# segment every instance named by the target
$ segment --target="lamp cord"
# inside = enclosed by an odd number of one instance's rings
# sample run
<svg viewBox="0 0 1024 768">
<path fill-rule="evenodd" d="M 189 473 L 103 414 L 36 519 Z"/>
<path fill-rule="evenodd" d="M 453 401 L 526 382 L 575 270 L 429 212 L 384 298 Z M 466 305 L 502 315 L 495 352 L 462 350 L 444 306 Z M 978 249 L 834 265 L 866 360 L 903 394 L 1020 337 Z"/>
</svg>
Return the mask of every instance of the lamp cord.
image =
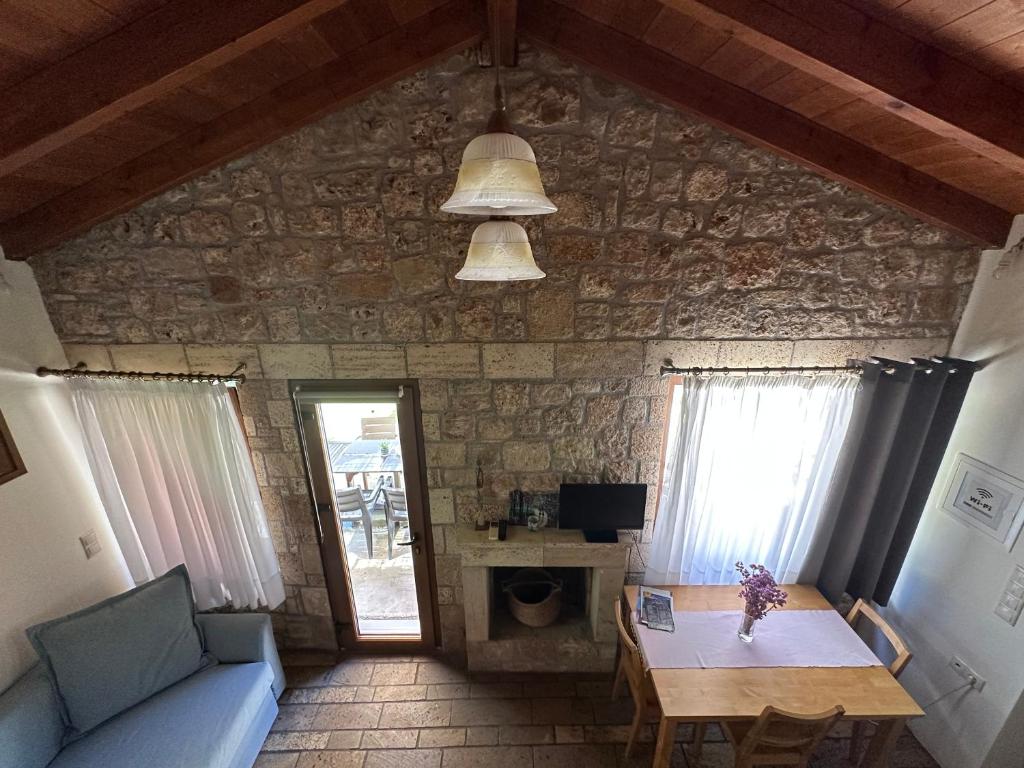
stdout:
<svg viewBox="0 0 1024 768">
<path fill-rule="evenodd" d="M 636 535 L 635 531 L 629 530 L 628 532 L 632 539 L 637 558 L 639 559 L 645 571 L 647 567 L 646 563 L 642 555 L 639 542 Z"/>
<path fill-rule="evenodd" d="M 498 3 L 492 3 L 493 9 L 493 19 L 492 21 L 494 34 L 492 41 L 493 50 L 492 55 L 494 61 L 495 75 L 495 98 L 497 108 L 504 112 L 504 102 L 501 81 L 501 33 L 500 16 Z"/>
<path fill-rule="evenodd" d="M 950 696 L 960 691 L 973 687 L 977 680 L 972 676 L 967 682 L 941 695 L 927 704 L 922 706 L 922 710 L 926 710 L 936 704 Z"/>
</svg>

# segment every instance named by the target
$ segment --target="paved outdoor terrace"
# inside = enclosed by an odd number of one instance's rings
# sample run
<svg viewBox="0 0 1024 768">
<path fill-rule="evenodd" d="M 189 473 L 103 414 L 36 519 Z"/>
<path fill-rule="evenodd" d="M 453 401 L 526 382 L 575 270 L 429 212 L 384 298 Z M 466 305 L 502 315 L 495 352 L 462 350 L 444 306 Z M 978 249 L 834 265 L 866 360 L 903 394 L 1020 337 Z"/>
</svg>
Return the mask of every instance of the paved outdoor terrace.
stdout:
<svg viewBox="0 0 1024 768">
<path fill-rule="evenodd" d="M 624 746 L 633 708 L 630 697 L 610 700 L 611 677 L 595 675 L 555 675 L 473 674 L 429 657 L 350 657 L 334 665 L 325 664 L 325 657 L 310 655 L 285 658 L 289 687 L 281 700 L 281 712 L 255 768 L 595 768 L 650 767 L 655 726 L 648 726 L 630 762 L 623 759 Z M 717 727 L 710 727 L 700 763 L 685 754 L 684 744 L 692 738 L 691 727 L 682 726 L 672 763 L 673 767 L 731 768 L 732 751 Z M 938 768 L 934 761 L 908 732 L 904 734 L 894 754 L 893 768 Z M 810 764 L 815 768 L 848 768 L 846 730 L 841 736 L 826 741 Z"/>
</svg>

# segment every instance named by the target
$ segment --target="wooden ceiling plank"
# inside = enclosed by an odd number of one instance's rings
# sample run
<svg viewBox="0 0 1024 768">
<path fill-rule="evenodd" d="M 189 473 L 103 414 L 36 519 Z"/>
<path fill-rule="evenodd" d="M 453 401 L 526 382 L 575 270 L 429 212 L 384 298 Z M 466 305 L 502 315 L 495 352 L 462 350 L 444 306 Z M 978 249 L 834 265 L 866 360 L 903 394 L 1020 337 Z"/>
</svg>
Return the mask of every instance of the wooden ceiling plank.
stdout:
<svg viewBox="0 0 1024 768">
<path fill-rule="evenodd" d="M 0 225 L 0 244 L 10 258 L 21 258 L 54 245 L 114 215 L 130 209 L 161 192 L 264 145 L 308 123 L 443 58 L 478 43 L 486 26 L 475 0 L 451 0 L 447 4 L 317 70 L 312 71 L 145 154 Z"/>
<path fill-rule="evenodd" d="M 377 0 L 347 0 L 343 5 L 315 20 L 312 25 L 339 57 L 359 48 L 400 26 L 388 7 L 375 5 Z"/>
<path fill-rule="evenodd" d="M 690 17 L 665 7 L 644 35 L 643 41 L 652 46 L 690 64 L 700 66 L 718 52 L 731 39 L 728 34 L 699 23 Z"/>
<path fill-rule="evenodd" d="M 759 95 L 769 99 L 783 106 L 788 106 L 794 101 L 812 92 L 816 92 L 823 84 L 821 80 L 799 69 L 794 69 L 792 72 L 758 91 Z"/>
<path fill-rule="evenodd" d="M 282 44 L 289 48 L 295 56 L 302 60 L 308 69 L 314 69 L 323 65 L 336 58 L 336 52 L 311 25 L 306 25 L 298 29 L 284 35 L 279 38 Z"/>
<path fill-rule="evenodd" d="M 487 0 L 487 17 L 490 36 L 491 51 L 499 49 L 501 65 L 507 67 L 516 66 L 518 54 L 517 23 L 518 5 L 517 0 Z"/>
<path fill-rule="evenodd" d="M 1024 6 L 1017 0 L 995 0 L 933 31 L 936 38 L 948 40 L 955 48 L 968 52 L 993 44 L 1024 30 Z"/>
<path fill-rule="evenodd" d="M 996 79 L 978 71 L 953 56 L 874 19 L 838 0 L 795 0 L 782 3 L 777 0 L 663 0 L 668 5 L 694 16 L 698 21 L 722 29 L 788 63 L 841 87 L 859 88 L 867 100 L 940 135 L 945 136 L 1024 174 L 1024 134 L 1018 126 L 1024 109 L 1024 95 Z"/>
<path fill-rule="evenodd" d="M 611 25 L 632 36 L 642 39 L 653 23 L 663 8 L 659 0 L 622 0 L 619 4 Z"/>
<path fill-rule="evenodd" d="M 0 113 L 0 176 L 5 175 L 210 70 L 223 65 L 287 31 L 296 28 L 338 6 L 344 0 L 217 0 L 180 0 L 160 8 L 5 90 L 0 96 L 2 103 L 19 106 Z"/>
<path fill-rule="evenodd" d="M 792 110 L 812 119 L 830 110 L 849 104 L 857 99 L 844 90 L 826 83 L 816 90 L 798 98 L 786 105 Z"/>
<path fill-rule="evenodd" d="M 935 222 L 989 245 L 1003 243 L 1013 217 L 1011 213 L 973 197 L 746 90 L 730 84 L 549 0 L 534 0 L 521 7 L 520 28 L 524 37 L 651 95 L 675 107 L 692 112 L 730 132 L 873 195 L 916 216 Z"/>
<path fill-rule="evenodd" d="M 728 41 L 705 61 L 701 68 L 721 78 L 738 84 L 738 79 L 759 66 L 763 66 L 772 60 L 761 51 L 745 44 L 731 36 Z"/>
</svg>

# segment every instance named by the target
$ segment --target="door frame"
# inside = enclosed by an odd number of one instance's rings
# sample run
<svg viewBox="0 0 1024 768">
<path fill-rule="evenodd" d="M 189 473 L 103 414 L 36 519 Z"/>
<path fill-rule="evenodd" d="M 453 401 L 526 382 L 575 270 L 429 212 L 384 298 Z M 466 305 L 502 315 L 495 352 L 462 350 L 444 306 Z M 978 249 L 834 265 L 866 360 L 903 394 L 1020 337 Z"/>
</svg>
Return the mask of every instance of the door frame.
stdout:
<svg viewBox="0 0 1024 768">
<path fill-rule="evenodd" d="M 288 381 L 289 393 L 295 406 L 296 424 L 310 498 L 312 520 L 316 533 L 336 635 L 342 649 L 373 653 L 433 653 L 441 650 L 440 613 L 437 594 L 432 527 L 430 515 L 419 386 L 416 379 L 303 379 Z M 302 412 L 295 394 L 304 391 L 347 394 L 402 393 L 399 397 L 399 440 L 402 446 L 405 488 L 418 488 L 418 500 L 411 494 L 407 495 L 411 533 L 419 537 L 424 548 L 421 560 L 423 568 L 415 569 L 417 597 L 420 608 L 421 637 L 416 641 L 398 636 L 358 636 L 356 631 L 355 606 L 348 579 L 343 539 L 332 496 L 315 487 L 320 477 L 329 481 L 325 445 L 315 453 L 308 450 Z M 419 532 L 412 528 L 417 500 L 421 506 L 418 515 L 422 528 Z M 329 512 L 318 498 L 328 494 Z M 409 417 L 404 422 L 401 413 L 405 402 Z M 422 610 L 425 597 L 430 611 Z M 328 556 L 333 552 L 339 554 L 336 558 Z"/>
</svg>

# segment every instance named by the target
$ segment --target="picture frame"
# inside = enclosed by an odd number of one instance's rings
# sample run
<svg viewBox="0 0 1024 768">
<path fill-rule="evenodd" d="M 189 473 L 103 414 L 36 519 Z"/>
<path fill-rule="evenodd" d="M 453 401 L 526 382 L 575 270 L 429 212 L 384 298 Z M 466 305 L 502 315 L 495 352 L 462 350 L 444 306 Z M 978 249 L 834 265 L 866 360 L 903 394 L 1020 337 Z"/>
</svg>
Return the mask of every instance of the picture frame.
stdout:
<svg viewBox="0 0 1024 768">
<path fill-rule="evenodd" d="M 14 442 L 13 437 L 1 411 L 0 414 L 0 485 L 27 473 L 27 470 Z"/>
<path fill-rule="evenodd" d="M 1012 549 L 1024 524 L 1024 481 L 1010 475 L 964 453 L 958 453 L 953 468 L 941 505 L 945 511 L 963 523 L 978 530 L 1003 544 L 1008 552 Z"/>
</svg>

